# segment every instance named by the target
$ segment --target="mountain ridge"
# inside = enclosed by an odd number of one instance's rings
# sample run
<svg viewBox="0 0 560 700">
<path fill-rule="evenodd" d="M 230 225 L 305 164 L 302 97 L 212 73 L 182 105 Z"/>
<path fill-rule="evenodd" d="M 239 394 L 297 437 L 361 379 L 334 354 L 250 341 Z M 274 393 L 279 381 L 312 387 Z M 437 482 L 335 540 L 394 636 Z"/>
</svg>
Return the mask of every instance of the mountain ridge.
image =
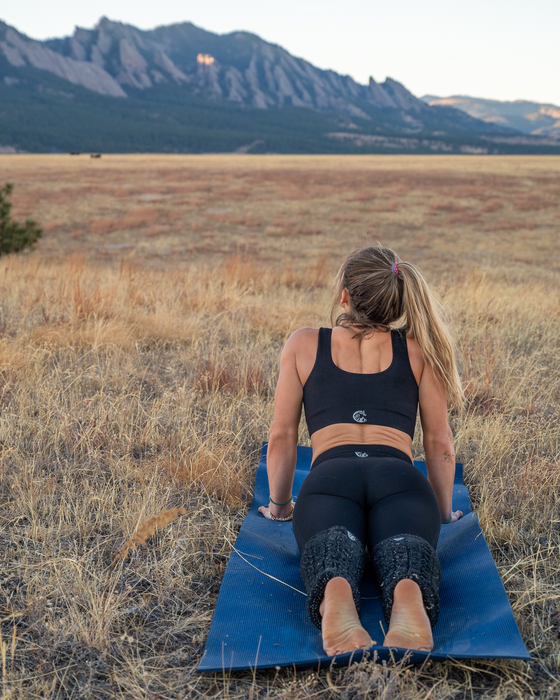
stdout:
<svg viewBox="0 0 560 700">
<path fill-rule="evenodd" d="M 219 35 L 186 22 L 144 30 L 103 17 L 92 29 L 77 27 L 72 35 L 37 42 L 4 22 L 0 22 L 0 103 L 0 146 L 19 149 L 81 150 L 85 143 L 99 151 L 106 148 L 131 150 L 186 152 L 227 148 L 248 148 L 253 152 L 531 152 L 556 152 L 554 142 L 535 136 L 526 136 L 506 126 L 485 123 L 457 109 L 428 105 L 391 77 L 378 84 L 372 77 L 366 86 L 332 70 L 322 70 L 249 32 L 239 31 Z"/>
<path fill-rule="evenodd" d="M 500 124 L 530 135 L 547 137 L 560 141 L 560 107 L 550 103 L 542 103 L 521 99 L 509 101 L 505 101 L 461 95 L 455 95 L 443 98 L 432 95 L 424 95 L 421 99 L 431 106 L 449 107 L 461 110 L 473 117 L 492 124 Z"/>
<path fill-rule="evenodd" d="M 152 30 L 144 30 L 103 17 L 93 29 L 77 28 L 72 36 L 38 42 L 34 40 L 24 41 L 22 35 L 9 28 L 0 44 L 0 49 L 13 65 L 21 65 L 25 58 L 38 68 L 37 52 L 44 48 L 45 69 L 54 72 L 57 66 L 76 68 L 80 64 L 90 65 L 100 79 L 97 85 L 83 81 L 83 86 L 106 95 L 126 97 L 126 86 L 143 90 L 151 88 L 155 84 L 173 81 L 179 85 L 186 84 L 197 90 L 262 109 L 286 105 L 345 111 L 355 116 L 368 116 L 349 100 L 359 98 L 380 108 L 392 108 L 423 112 L 423 104 L 399 83 L 389 78 L 380 86 L 372 77 L 367 85 L 359 84 L 349 76 L 315 67 L 305 59 L 294 57 L 280 46 L 266 42 L 255 34 L 239 31 L 221 35 L 206 31 L 189 22 L 157 27 Z M 207 64 L 196 59 L 200 55 L 209 56 L 213 61 Z M 58 64 L 53 64 L 51 51 L 59 57 Z"/>
</svg>

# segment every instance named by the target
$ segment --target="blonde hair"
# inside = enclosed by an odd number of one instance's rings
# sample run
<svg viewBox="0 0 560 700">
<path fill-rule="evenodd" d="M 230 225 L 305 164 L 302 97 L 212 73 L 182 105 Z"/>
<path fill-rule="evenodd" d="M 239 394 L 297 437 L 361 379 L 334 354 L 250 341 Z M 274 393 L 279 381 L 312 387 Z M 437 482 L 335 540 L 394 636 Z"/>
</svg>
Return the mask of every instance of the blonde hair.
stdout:
<svg viewBox="0 0 560 700">
<path fill-rule="evenodd" d="M 425 361 L 444 388 L 448 401 L 453 406 L 460 407 L 463 401 L 463 392 L 455 358 L 455 344 L 442 317 L 443 308 L 421 273 L 412 263 L 404 262 L 390 249 L 379 245 L 352 251 L 344 261 L 337 276 L 336 295 L 333 301 L 331 320 L 334 318 L 343 290 L 347 289 L 349 296 L 349 310 L 336 318 L 335 325 L 355 328 L 358 336 L 366 336 L 376 330 L 388 330 L 392 328 L 405 328 L 409 337 L 417 341 Z"/>
</svg>

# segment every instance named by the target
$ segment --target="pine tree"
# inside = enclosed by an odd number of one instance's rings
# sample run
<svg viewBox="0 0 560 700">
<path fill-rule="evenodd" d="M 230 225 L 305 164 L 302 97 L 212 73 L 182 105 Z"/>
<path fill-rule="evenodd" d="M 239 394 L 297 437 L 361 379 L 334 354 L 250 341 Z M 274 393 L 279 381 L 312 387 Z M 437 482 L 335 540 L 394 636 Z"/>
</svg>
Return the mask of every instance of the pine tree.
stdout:
<svg viewBox="0 0 560 700">
<path fill-rule="evenodd" d="M 10 214 L 12 203 L 8 201 L 13 189 L 13 183 L 6 183 L 0 190 L 0 255 L 13 252 L 18 252 L 24 248 L 34 245 L 42 235 L 42 229 L 38 227 L 35 221 L 31 219 L 27 219 L 23 225 L 16 221 L 12 220 Z"/>
</svg>

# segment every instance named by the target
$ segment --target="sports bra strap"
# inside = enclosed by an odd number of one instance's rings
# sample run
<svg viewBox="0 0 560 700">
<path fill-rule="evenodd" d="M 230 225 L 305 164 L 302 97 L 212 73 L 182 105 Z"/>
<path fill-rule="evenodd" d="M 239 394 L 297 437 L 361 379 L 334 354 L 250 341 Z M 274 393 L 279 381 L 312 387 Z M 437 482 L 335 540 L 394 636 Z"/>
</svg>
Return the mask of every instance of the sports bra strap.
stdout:
<svg viewBox="0 0 560 700">
<path fill-rule="evenodd" d="M 318 343 L 316 359 L 316 364 L 329 364 L 332 360 L 331 342 L 332 342 L 332 328 L 319 328 Z"/>
</svg>

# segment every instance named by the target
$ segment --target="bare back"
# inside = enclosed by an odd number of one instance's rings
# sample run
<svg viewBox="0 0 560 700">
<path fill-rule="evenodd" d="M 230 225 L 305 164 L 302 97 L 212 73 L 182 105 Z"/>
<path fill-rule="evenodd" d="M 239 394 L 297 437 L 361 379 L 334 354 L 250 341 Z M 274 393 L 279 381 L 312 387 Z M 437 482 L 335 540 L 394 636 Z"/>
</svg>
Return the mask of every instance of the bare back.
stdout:
<svg viewBox="0 0 560 700">
<path fill-rule="evenodd" d="M 332 331 L 331 351 L 334 364 L 344 371 L 354 374 L 370 375 L 383 372 L 389 368 L 393 359 L 393 350 L 390 333 L 378 331 L 374 332 L 367 338 L 355 338 L 355 332 L 351 329 L 336 326 Z M 412 457 L 410 435 L 391 427 L 367 424 L 336 423 L 317 430 L 311 437 L 314 457 L 333 447 L 346 444 L 377 444 L 390 446 L 400 450 Z M 297 332 L 297 343 L 295 349 L 295 365 L 300 385 L 304 386 L 314 366 L 318 343 L 318 329 L 305 328 Z M 419 348 L 414 341 L 408 339 L 407 343 L 410 362 L 417 383 L 420 383 L 424 364 Z"/>
</svg>

